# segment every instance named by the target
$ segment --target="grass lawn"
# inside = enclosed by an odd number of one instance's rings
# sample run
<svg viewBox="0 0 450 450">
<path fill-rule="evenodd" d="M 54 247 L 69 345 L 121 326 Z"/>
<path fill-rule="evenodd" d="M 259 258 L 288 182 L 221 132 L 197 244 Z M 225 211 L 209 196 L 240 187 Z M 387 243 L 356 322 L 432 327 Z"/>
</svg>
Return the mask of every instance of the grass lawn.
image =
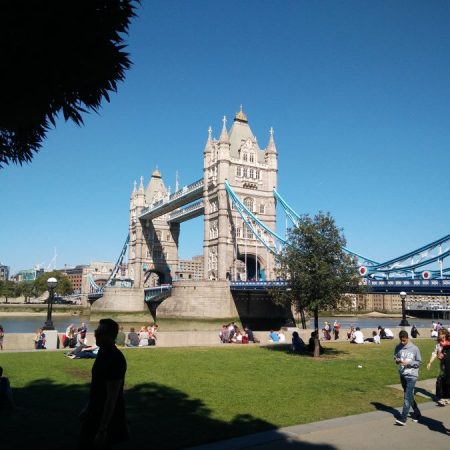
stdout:
<svg viewBox="0 0 450 450">
<path fill-rule="evenodd" d="M 133 440 L 119 448 L 150 448 L 159 449 L 180 448 L 279 427 L 371 411 L 381 407 L 397 407 L 402 405 L 402 392 L 386 387 L 399 382 L 397 370 L 392 357 L 395 342 L 383 341 L 381 345 L 351 345 L 347 343 L 326 343 L 326 353 L 320 359 L 290 354 L 285 346 L 272 349 L 250 346 L 228 346 L 209 348 L 156 348 L 123 350 L 128 363 L 126 382 L 126 402 Z M 0 353 L 0 364 L 4 369 L 4 374 L 10 378 L 17 404 L 27 410 L 2 419 L 0 424 L 1 450 L 34 448 L 62 449 L 75 447 L 78 430 L 78 413 L 87 399 L 92 360 L 70 360 L 58 352 Z M 418 345 L 426 364 L 434 346 L 434 340 L 418 340 Z M 420 379 L 437 377 L 438 366 L 436 362 L 431 372 L 423 364 Z"/>
</svg>

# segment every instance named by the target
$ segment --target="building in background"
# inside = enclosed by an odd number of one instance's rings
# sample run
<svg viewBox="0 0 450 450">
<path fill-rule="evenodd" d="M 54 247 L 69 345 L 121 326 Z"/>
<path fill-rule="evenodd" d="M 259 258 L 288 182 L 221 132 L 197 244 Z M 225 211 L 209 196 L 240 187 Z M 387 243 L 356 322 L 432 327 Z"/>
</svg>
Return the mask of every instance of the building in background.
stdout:
<svg viewBox="0 0 450 450">
<path fill-rule="evenodd" d="M 44 269 L 42 268 L 33 268 L 35 269 L 30 269 L 20 270 L 14 277 L 14 281 L 18 282 L 27 281 L 33 281 L 37 279 L 40 275 L 44 273 Z"/>
<path fill-rule="evenodd" d="M 97 262 L 92 262 L 88 265 L 82 266 L 82 276 L 81 293 L 86 294 L 90 292 L 90 280 L 93 280 L 97 286 L 102 287 L 105 285 L 114 270 L 115 264 L 110 262 L 103 262 L 95 261 Z M 119 278 L 127 275 L 119 272 L 118 277 Z"/>
<path fill-rule="evenodd" d="M 74 294 L 80 294 L 82 291 L 83 275 L 83 271 L 85 267 L 89 267 L 86 265 L 78 265 L 72 268 L 66 267 L 62 269 L 58 269 L 59 272 L 64 273 L 68 277 L 71 282 L 73 291 L 71 292 Z"/>
<path fill-rule="evenodd" d="M 9 266 L 3 265 L 0 262 L 0 280 L 8 280 L 9 278 L 10 269 Z"/>
<path fill-rule="evenodd" d="M 175 274 L 175 280 L 203 280 L 204 264 L 204 260 L 203 255 L 198 255 L 200 256 L 195 256 L 188 260 L 179 259 L 178 268 Z"/>
</svg>

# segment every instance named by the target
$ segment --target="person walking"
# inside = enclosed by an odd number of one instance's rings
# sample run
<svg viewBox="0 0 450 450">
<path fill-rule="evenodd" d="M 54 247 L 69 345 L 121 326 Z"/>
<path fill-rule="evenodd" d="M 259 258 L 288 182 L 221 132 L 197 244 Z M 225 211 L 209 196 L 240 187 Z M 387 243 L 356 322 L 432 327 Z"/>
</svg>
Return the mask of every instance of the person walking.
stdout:
<svg viewBox="0 0 450 450">
<path fill-rule="evenodd" d="M 119 330 L 118 324 L 113 319 L 101 319 L 95 332 L 96 344 L 100 348 L 92 368 L 92 377 L 88 404 L 80 414 L 82 425 L 78 448 L 89 449 L 93 448 L 101 450 L 109 449 L 113 445 L 128 439 L 128 429 L 126 419 L 123 392 L 124 381 L 127 368 L 125 357 L 114 343 Z"/>
<path fill-rule="evenodd" d="M 400 418 L 396 418 L 396 424 L 402 426 L 406 424 L 407 418 L 410 408 L 414 409 L 411 417 L 414 422 L 418 422 L 421 417 L 421 413 L 414 398 L 414 389 L 419 373 L 419 367 L 422 361 L 420 351 L 413 343 L 409 342 L 409 338 L 408 333 L 403 329 L 399 334 L 400 343 L 395 347 L 394 356 L 395 363 L 399 366 L 400 381 L 404 391 L 404 400 L 402 412 Z"/>
</svg>

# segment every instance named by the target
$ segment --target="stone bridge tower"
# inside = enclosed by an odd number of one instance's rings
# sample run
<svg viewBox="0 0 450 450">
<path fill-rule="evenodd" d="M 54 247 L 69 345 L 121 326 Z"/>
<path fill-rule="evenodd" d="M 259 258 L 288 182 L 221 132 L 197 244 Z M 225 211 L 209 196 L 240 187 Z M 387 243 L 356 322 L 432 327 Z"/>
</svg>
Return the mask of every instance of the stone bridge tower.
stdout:
<svg viewBox="0 0 450 450">
<path fill-rule="evenodd" d="M 269 142 L 265 149 L 260 148 L 242 108 L 235 116 L 231 129 L 227 131 L 226 120 L 224 116 L 222 130 L 218 140 L 212 138 L 211 127 L 204 151 L 204 273 L 205 279 L 274 279 L 274 257 L 253 235 L 233 206 L 226 192 L 224 183 L 227 180 L 243 203 L 262 221 L 274 231 L 276 226 L 275 201 L 272 190 L 277 187 L 277 152 L 273 136 L 273 129 L 270 130 Z"/>
<path fill-rule="evenodd" d="M 143 184 L 143 178 L 141 177 L 139 189 L 136 189 L 136 182 L 130 200 L 130 213 L 129 228 L 130 238 L 128 263 L 130 276 L 134 281 L 134 287 L 145 287 L 155 285 L 159 283 L 171 283 L 172 276 L 178 268 L 178 244 L 180 227 L 179 223 L 168 223 L 166 214 L 152 220 L 139 220 L 139 216 L 143 209 L 149 205 L 168 196 L 168 192 L 161 177 L 160 171 L 155 169 L 145 191 Z"/>
</svg>

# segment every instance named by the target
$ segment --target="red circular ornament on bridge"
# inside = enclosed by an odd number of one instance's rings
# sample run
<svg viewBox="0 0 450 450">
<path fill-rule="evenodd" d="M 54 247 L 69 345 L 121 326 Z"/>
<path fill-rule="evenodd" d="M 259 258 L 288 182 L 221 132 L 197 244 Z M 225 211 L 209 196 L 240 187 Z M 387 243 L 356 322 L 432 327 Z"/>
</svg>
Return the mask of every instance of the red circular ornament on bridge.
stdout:
<svg viewBox="0 0 450 450">
<path fill-rule="evenodd" d="M 430 279 L 431 275 L 432 274 L 428 271 L 423 271 L 422 273 L 422 277 L 425 281 L 426 280 Z"/>
<path fill-rule="evenodd" d="M 363 276 L 367 275 L 367 268 L 365 266 L 361 266 L 358 271 L 360 272 L 358 273 L 362 276 Z"/>
</svg>

